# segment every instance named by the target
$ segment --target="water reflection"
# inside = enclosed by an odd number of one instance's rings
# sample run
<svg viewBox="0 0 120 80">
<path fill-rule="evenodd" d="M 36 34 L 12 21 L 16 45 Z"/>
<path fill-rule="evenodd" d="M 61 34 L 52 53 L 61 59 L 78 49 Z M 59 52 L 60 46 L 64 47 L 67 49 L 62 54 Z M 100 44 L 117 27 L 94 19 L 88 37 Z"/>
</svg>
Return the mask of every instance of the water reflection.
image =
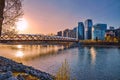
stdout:
<svg viewBox="0 0 120 80">
<path fill-rule="evenodd" d="M 20 61 L 17 59 L 23 58 L 20 60 L 29 60 L 41 57 L 42 56 L 52 55 L 52 54 L 56 53 L 60 50 L 64 49 L 64 47 L 63 46 L 53 45 L 46 45 L 48 46 L 40 45 L 2 45 L 1 43 L 0 48 L 0 53 L 1 51 L 0 56 L 2 56 L 7 57 L 17 61 Z"/>
<path fill-rule="evenodd" d="M 91 58 L 91 62 L 94 66 L 96 59 L 96 51 L 94 47 L 91 47 L 90 52 Z"/>
<path fill-rule="evenodd" d="M 114 47 L 115 48 L 111 47 L 108 48 L 104 47 L 84 47 L 74 48 L 62 50 L 63 48 L 63 46 L 56 46 L 48 45 L 50 46 L 34 45 L 0 45 L 0 56 L 4 56 L 9 58 L 14 59 L 19 62 L 22 62 L 23 64 L 35 67 L 35 68 L 52 74 L 56 74 L 57 70 L 58 72 L 59 67 L 61 67 L 61 63 L 64 62 L 65 58 L 67 60 L 71 70 L 71 75 L 74 77 L 72 78 L 76 78 L 76 80 L 115 80 L 113 79 L 119 80 L 120 78 L 120 48 Z"/>
<path fill-rule="evenodd" d="M 15 56 L 19 58 L 23 58 L 24 54 L 22 51 L 17 51 L 15 55 Z"/>
<path fill-rule="evenodd" d="M 22 45 L 17 45 L 17 48 L 20 49 L 22 48 Z"/>
</svg>

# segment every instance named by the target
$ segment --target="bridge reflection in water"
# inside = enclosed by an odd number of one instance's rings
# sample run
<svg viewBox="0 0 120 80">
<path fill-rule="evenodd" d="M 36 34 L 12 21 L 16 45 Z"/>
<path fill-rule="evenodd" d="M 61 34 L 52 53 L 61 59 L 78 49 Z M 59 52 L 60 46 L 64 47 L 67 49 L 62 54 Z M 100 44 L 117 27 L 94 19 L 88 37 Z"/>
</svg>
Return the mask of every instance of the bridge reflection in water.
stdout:
<svg viewBox="0 0 120 80">
<path fill-rule="evenodd" d="M 64 48 L 64 46 L 54 45 L 45 45 L 47 46 L 43 45 L 14 45 L 0 44 L 0 53 L 1 51 L 0 56 L 3 56 L 14 60 L 18 62 L 29 60 L 31 60 L 35 58 L 44 57 L 42 56 L 47 56 L 55 54 L 59 51 L 63 50 Z"/>
</svg>

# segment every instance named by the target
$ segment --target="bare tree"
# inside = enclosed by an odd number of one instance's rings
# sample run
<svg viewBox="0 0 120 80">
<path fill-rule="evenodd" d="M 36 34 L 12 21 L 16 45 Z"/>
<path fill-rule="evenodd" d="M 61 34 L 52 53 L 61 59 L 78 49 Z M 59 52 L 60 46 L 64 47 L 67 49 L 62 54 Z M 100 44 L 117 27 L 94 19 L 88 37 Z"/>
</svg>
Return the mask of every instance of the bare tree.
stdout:
<svg viewBox="0 0 120 80">
<path fill-rule="evenodd" d="M 2 33 L 10 34 L 10 33 L 14 34 L 12 33 L 16 33 L 16 24 L 15 26 L 16 23 L 23 14 L 22 5 L 22 0 L 1 0 L 4 1 L 5 6 L 2 8 L 4 8 L 3 12 L 2 16 L 3 14 L 4 19 L 2 23 Z"/>
<path fill-rule="evenodd" d="M 5 0 L 0 0 L 0 36 L 1 34 L 2 28 L 3 18 L 4 20 L 3 16 L 5 4 Z"/>
</svg>

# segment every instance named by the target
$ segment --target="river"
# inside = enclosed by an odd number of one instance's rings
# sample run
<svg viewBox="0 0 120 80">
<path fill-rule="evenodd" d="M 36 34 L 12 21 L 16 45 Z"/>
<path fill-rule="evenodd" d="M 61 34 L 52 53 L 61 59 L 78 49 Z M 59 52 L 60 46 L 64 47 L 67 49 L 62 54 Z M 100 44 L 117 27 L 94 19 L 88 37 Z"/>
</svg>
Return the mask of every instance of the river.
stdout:
<svg viewBox="0 0 120 80">
<path fill-rule="evenodd" d="M 118 47 L 81 47 L 66 49 L 65 50 L 63 46 L 43 45 L 45 46 L 39 45 L 9 45 L 1 44 L 0 47 L 0 56 L 3 56 L 14 60 L 18 62 L 21 62 L 26 65 L 32 66 L 35 68 L 48 73 L 55 75 L 58 70 L 61 66 L 64 61 L 65 63 L 65 59 L 68 63 L 70 68 L 71 78 L 75 78 L 78 80 L 120 80 L 120 48 Z"/>
</svg>

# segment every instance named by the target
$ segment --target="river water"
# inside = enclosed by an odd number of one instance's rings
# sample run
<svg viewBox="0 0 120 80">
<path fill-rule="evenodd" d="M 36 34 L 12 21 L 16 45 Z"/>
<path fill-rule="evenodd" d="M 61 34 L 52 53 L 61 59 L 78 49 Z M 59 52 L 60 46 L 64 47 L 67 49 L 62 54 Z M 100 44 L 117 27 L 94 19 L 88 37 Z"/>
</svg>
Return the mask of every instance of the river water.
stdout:
<svg viewBox="0 0 120 80">
<path fill-rule="evenodd" d="M 67 61 L 70 68 L 71 78 L 75 78 L 78 80 L 120 80 L 120 48 L 118 47 L 80 47 L 68 49 L 64 49 L 64 47 L 62 46 L 56 46 L 48 45 L 50 46 L 44 45 L 45 46 L 37 45 L 2 45 L 1 43 L 0 48 L 0 56 L 3 56 L 14 60 L 18 62 L 21 62 L 26 65 L 33 66 L 33 67 L 51 74 L 55 75 L 58 70 L 61 66 L 63 62 Z"/>
</svg>

